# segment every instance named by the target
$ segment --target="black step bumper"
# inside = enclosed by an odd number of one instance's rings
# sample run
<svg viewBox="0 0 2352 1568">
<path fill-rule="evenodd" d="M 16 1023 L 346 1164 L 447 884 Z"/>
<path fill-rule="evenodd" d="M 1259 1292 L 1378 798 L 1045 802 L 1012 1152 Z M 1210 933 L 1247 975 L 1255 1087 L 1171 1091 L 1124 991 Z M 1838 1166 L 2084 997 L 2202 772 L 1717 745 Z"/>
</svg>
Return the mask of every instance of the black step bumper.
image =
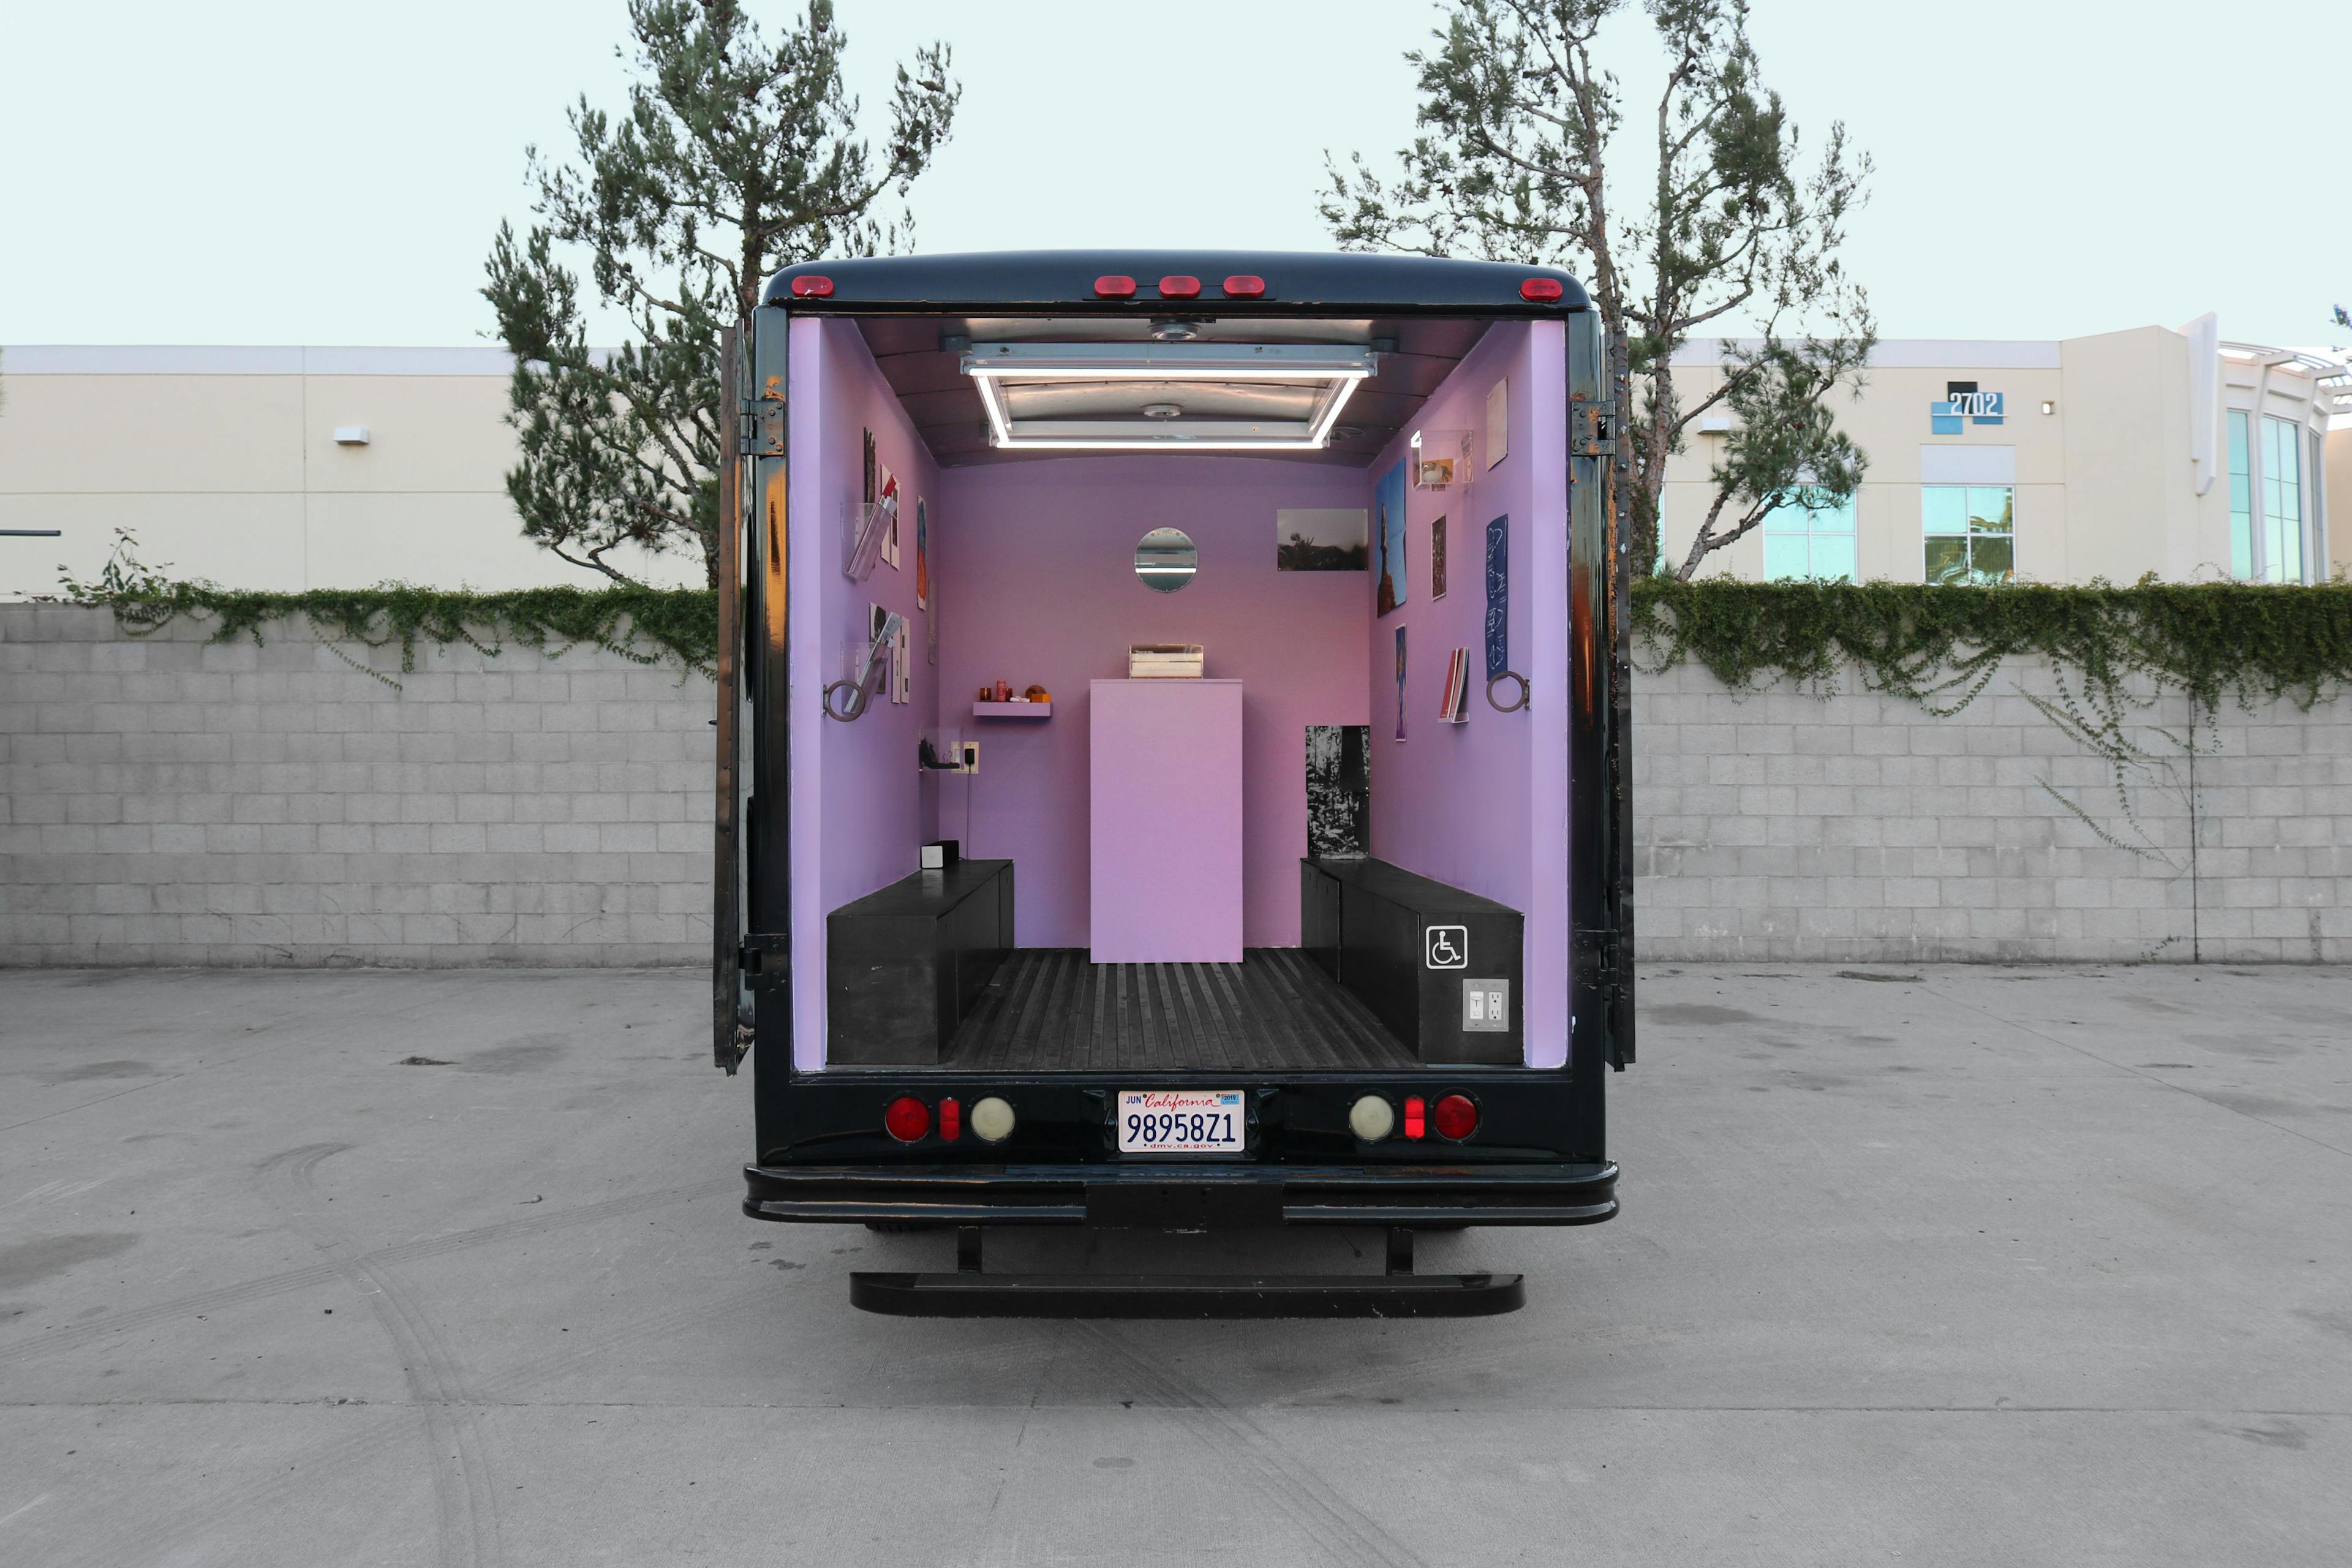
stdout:
<svg viewBox="0 0 2352 1568">
<path fill-rule="evenodd" d="M 1092 1165 L 747 1166 L 746 1214 L 776 1221 L 1060 1225 L 1191 1229 L 1297 1224 L 1399 1226 L 1463 1224 L 1562 1226 L 1600 1223 L 1615 1216 L 1617 1166 L 1607 1163 L 1389 1166 Z"/>
</svg>

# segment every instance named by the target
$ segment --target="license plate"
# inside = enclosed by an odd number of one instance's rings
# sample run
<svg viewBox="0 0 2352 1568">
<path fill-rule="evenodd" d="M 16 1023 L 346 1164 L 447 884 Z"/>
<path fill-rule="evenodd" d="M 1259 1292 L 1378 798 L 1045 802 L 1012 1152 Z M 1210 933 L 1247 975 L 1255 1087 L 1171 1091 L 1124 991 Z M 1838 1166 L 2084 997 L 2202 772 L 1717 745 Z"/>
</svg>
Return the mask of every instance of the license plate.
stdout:
<svg viewBox="0 0 2352 1568">
<path fill-rule="evenodd" d="M 1244 1151 L 1245 1115 L 1242 1090 L 1121 1090 L 1118 1099 L 1118 1149 L 1123 1152 L 1182 1153 L 1238 1152 Z"/>
</svg>

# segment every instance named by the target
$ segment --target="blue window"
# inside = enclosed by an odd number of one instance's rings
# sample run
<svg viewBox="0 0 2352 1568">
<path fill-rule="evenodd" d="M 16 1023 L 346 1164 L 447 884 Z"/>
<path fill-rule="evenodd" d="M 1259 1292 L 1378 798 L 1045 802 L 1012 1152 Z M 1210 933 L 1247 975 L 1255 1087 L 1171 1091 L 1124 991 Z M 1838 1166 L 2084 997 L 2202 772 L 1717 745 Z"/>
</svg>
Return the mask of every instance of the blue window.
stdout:
<svg viewBox="0 0 2352 1568">
<path fill-rule="evenodd" d="M 1980 584 L 2010 582 L 2014 571 L 2013 492 L 2010 486 L 1922 486 L 1925 581 L 1934 584 Z"/>
<path fill-rule="evenodd" d="M 1776 581 L 1803 580 L 1855 582 L 1857 562 L 1853 497 L 1839 500 L 1826 495 L 1807 494 L 1796 503 L 1777 508 L 1766 516 L 1764 526 L 1767 578 Z"/>
<path fill-rule="evenodd" d="M 2303 583 L 2301 427 L 2294 422 L 2264 416 L 2263 422 L 2262 479 L 2263 503 L 2261 578 L 2274 583 Z"/>
<path fill-rule="evenodd" d="M 2242 410 L 2230 410 L 2227 416 L 2228 434 L 2231 560 L 2231 575 L 2244 581 L 2255 577 L 2254 537 L 2251 460 L 2250 414 Z"/>
</svg>

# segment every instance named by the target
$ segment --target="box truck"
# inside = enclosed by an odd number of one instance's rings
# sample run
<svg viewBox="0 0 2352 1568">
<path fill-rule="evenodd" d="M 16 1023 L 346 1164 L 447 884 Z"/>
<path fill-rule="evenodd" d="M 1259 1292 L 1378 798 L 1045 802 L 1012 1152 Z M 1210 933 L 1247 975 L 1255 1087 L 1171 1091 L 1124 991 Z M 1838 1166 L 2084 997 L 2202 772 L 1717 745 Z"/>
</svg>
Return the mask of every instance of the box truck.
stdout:
<svg viewBox="0 0 2352 1568">
<path fill-rule="evenodd" d="M 755 1133 L 744 1210 L 761 1220 L 953 1230 L 954 1267 L 852 1277 L 856 1306 L 902 1314 L 1162 1316 L 1472 1315 L 1520 1305 L 1518 1275 L 1416 1273 L 1416 1229 L 1605 1222 L 1618 1210 L 1603 1084 L 1633 1058 L 1626 539 L 1618 521 L 1624 368 L 1584 289 L 1549 268 L 1409 257 L 1169 251 L 866 257 L 792 266 L 725 349 L 713 1018 L 718 1065 L 750 1064 Z M 1385 1229 L 1387 1271 L 1357 1275 L 1022 1274 L 983 1267 L 987 1227 L 1108 1226 L 1151 1232 L 1320 1225 Z"/>
</svg>

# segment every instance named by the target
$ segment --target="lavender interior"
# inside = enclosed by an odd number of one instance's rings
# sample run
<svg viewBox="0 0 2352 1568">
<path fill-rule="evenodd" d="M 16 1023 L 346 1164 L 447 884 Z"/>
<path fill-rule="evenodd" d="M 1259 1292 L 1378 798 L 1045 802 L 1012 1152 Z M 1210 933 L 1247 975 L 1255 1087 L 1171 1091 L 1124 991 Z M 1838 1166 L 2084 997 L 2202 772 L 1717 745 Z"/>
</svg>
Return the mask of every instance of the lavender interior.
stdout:
<svg viewBox="0 0 2352 1568">
<path fill-rule="evenodd" d="M 1508 456 L 1489 468 L 1483 436 L 1475 443 L 1470 482 L 1444 491 L 1407 490 L 1407 601 L 1376 616 L 1376 573 L 1280 572 L 1276 563 L 1277 509 L 1374 507 L 1375 479 L 1407 454 L 1403 435 L 1369 468 L 1220 454 L 1093 454 L 941 468 L 931 458 L 850 321 L 801 319 L 791 327 L 789 518 L 793 743 L 793 973 L 824 976 L 826 912 L 910 873 L 921 841 L 956 837 L 967 856 L 1014 860 L 1020 946 L 1086 946 L 1089 900 L 1088 681 L 1123 678 L 1130 642 L 1202 643 L 1209 676 L 1243 681 L 1244 937 L 1247 946 L 1296 946 L 1299 939 L 1297 861 L 1307 845 L 1303 733 L 1308 725 L 1371 725 L 1371 853 L 1506 903 L 1526 914 L 1525 1006 L 1529 1065 L 1559 1066 L 1567 1037 L 1566 624 L 1566 574 L 1564 330 L 1552 322 L 1497 324 L 1431 395 L 1412 428 L 1482 430 L 1489 389 L 1508 379 Z M 882 694 L 856 723 L 824 719 L 818 690 L 839 678 L 871 603 L 901 612 L 912 625 L 911 702 L 898 706 Z M 863 500 L 862 431 L 869 428 L 901 491 L 900 562 L 855 584 L 845 575 L 845 505 Z M 1509 517 L 1511 668 L 1529 676 L 1528 710 L 1497 714 L 1484 700 L 1485 532 L 1496 516 Z M 1198 575 L 1174 595 L 1149 591 L 1132 571 L 1136 541 L 1160 525 L 1182 529 L 1198 546 Z M 981 742 L 981 772 L 971 777 L 919 774 L 918 738 L 936 726 Z M 976 690 L 997 679 L 1053 693 L 1048 720 L 975 720 Z M 794 987 L 796 1065 L 824 1062 L 826 991 L 820 980 Z M 1473 692 L 1466 724 L 1439 719 L 1448 653 L 1466 648 Z M 928 511 L 931 606 L 916 605 L 916 500 Z M 1432 523 L 1448 520 L 1448 595 L 1429 598 Z M 1406 740 L 1395 741 L 1394 631 L 1407 628 Z"/>
</svg>

